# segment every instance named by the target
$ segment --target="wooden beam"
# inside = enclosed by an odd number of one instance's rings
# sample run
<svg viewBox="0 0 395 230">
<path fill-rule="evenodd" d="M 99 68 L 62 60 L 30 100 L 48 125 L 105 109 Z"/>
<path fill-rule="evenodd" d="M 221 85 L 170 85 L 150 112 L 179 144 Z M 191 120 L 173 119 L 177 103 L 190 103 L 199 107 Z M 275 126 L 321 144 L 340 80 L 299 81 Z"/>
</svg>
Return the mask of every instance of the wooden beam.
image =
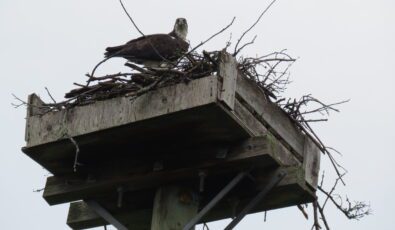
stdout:
<svg viewBox="0 0 395 230">
<path fill-rule="evenodd" d="M 237 76 L 237 62 L 235 58 L 230 54 L 225 52 L 220 52 L 219 57 L 219 66 L 218 75 L 223 78 L 222 79 L 222 83 L 219 91 L 218 92 L 218 97 L 220 101 L 221 101 L 232 110 L 234 109 L 235 99 L 236 84 Z"/>
<path fill-rule="evenodd" d="M 310 202 L 314 199 L 314 195 L 309 188 L 305 186 L 303 169 L 299 167 L 286 167 L 287 175 L 273 191 L 269 193 L 267 199 L 255 208 L 252 212 L 257 212 L 290 206 L 298 204 Z M 134 229 L 149 230 L 152 214 L 152 206 L 143 206 L 130 203 L 129 206 L 125 206 L 120 209 L 114 205 L 109 209 L 120 222 L 124 223 L 130 229 Z M 244 194 L 241 192 L 234 193 L 222 201 L 200 221 L 200 223 L 218 220 L 232 217 L 245 206 L 256 193 L 255 191 L 250 194 Z M 67 223 L 72 229 L 82 229 L 100 226 L 107 223 L 92 211 L 83 201 L 79 202 L 71 203 L 68 214 Z M 267 183 L 268 178 L 266 172 L 255 175 L 258 184 L 262 184 Z M 132 200 L 138 200 L 139 196 L 134 196 Z"/>
<path fill-rule="evenodd" d="M 317 145 L 309 138 L 306 138 L 304 146 L 304 155 L 303 166 L 306 173 L 306 179 L 305 177 L 306 183 L 310 186 L 315 190 L 317 189 L 318 181 L 320 166 L 320 162 L 321 152 Z"/>
<path fill-rule="evenodd" d="M 91 179 L 78 177 L 74 178 L 53 176 L 48 178 L 43 195 L 44 199 L 51 205 L 63 203 L 86 198 L 102 191 L 114 190 L 117 186 L 126 185 L 132 190 L 136 190 L 153 187 L 156 187 L 160 185 L 190 178 L 196 178 L 198 171 L 203 169 L 214 174 L 222 174 L 238 170 L 238 168 L 261 167 L 263 168 L 272 165 L 296 166 L 301 164 L 284 146 L 269 134 L 267 136 L 252 138 L 230 147 L 227 151 L 227 157 L 224 159 L 218 159 L 214 157 L 218 154 L 213 153 L 208 158 L 200 159 L 196 158 L 205 154 L 205 149 L 201 152 L 197 151 L 193 154 L 185 155 L 176 162 L 171 160 L 172 165 L 167 166 L 161 171 L 152 172 L 152 162 L 148 166 L 136 168 L 137 172 L 130 171 L 126 174 L 114 175 L 113 169 L 108 171 L 100 169 L 102 177 L 98 176 L 93 180 Z"/>
<path fill-rule="evenodd" d="M 42 116 L 32 116 L 28 118 L 28 134 L 27 147 L 39 145 L 60 140 L 66 138 L 65 133 L 73 137 L 120 126 L 127 124 L 152 118 L 167 114 L 216 102 L 217 100 L 217 76 L 209 76 L 191 81 L 187 84 L 178 84 L 148 92 L 136 99 L 132 103 L 128 97 L 119 97 L 103 101 L 98 101 L 92 104 L 45 114 Z"/>
<path fill-rule="evenodd" d="M 182 230 L 185 224 L 197 214 L 198 208 L 198 201 L 197 196 L 191 189 L 173 186 L 165 186 L 159 188 L 156 193 L 154 201 L 152 216 L 151 226 L 151 230 Z"/>
<path fill-rule="evenodd" d="M 282 139 L 285 143 L 291 147 L 300 159 L 304 158 L 303 157 L 304 141 L 305 137 L 298 129 L 285 112 L 276 105 L 269 100 L 263 92 L 256 84 L 239 73 L 237 79 L 237 83 L 236 94 L 239 98 L 251 111 L 274 135 Z"/>
</svg>

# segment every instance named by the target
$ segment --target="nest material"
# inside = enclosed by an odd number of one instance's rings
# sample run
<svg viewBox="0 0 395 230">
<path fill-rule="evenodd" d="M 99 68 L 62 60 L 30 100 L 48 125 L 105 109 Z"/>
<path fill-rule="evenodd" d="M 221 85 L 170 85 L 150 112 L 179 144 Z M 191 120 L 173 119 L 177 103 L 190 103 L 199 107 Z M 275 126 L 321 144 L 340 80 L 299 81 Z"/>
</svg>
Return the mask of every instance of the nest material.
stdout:
<svg viewBox="0 0 395 230">
<path fill-rule="evenodd" d="M 94 103 L 96 101 L 109 99 L 114 97 L 123 96 L 131 97 L 131 99 L 135 98 L 151 90 L 180 83 L 187 83 L 191 80 L 200 78 L 216 73 L 218 68 L 218 56 L 219 52 L 203 52 L 203 56 L 195 53 L 188 55 L 176 63 L 171 63 L 172 68 L 142 68 L 131 63 L 124 64 L 133 70 L 128 73 L 119 73 L 98 77 L 87 74 L 88 79 L 86 85 L 73 83 L 79 87 L 65 94 L 66 101 L 51 106 L 59 108 L 59 106 L 66 108 Z"/>
</svg>

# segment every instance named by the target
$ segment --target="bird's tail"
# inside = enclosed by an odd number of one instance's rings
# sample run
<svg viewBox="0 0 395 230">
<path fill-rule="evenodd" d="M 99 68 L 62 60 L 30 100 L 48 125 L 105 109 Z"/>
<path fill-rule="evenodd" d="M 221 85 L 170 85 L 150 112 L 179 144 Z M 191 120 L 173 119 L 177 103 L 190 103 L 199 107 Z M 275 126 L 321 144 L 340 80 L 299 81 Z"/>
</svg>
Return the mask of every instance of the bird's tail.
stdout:
<svg viewBox="0 0 395 230">
<path fill-rule="evenodd" d="M 117 55 L 124 47 L 122 44 L 121 46 L 109 47 L 106 48 L 106 52 L 104 54 L 105 58 L 113 57 Z"/>
</svg>

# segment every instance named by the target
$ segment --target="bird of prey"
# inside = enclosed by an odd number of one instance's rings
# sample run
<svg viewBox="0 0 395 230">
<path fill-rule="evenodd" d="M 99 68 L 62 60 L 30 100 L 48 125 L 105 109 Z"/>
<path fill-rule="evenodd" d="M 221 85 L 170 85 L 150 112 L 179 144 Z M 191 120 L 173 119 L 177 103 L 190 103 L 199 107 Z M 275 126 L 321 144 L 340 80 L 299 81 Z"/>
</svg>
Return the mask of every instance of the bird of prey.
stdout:
<svg viewBox="0 0 395 230">
<path fill-rule="evenodd" d="M 147 67 L 162 67 L 170 61 L 175 61 L 188 51 L 189 45 L 186 39 L 188 28 L 187 22 L 185 18 L 178 18 L 175 23 L 173 31 L 167 34 L 155 34 L 143 36 L 132 40 L 123 45 L 106 48 L 105 56 L 106 58 L 115 57 L 121 57 L 138 64 L 142 64 Z"/>
</svg>

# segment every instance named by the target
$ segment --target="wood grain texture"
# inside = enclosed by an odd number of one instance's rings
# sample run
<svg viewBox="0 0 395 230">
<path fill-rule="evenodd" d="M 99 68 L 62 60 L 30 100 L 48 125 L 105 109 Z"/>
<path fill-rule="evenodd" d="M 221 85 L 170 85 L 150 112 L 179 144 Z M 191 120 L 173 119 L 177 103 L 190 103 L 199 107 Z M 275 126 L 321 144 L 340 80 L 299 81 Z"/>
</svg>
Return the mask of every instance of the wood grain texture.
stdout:
<svg viewBox="0 0 395 230">
<path fill-rule="evenodd" d="M 72 136 L 77 136 L 97 131 L 116 127 L 130 123 L 156 117 L 167 114 L 216 102 L 217 100 L 217 76 L 210 76 L 192 81 L 188 84 L 179 84 L 172 86 L 161 88 L 147 93 L 139 97 L 133 101 L 126 97 L 119 97 L 103 101 L 97 101 L 96 103 L 84 106 L 76 107 L 66 110 L 48 113 L 42 116 L 34 116 L 29 118 L 29 139 L 27 143 L 28 147 L 55 141 L 65 138 L 65 134 Z"/>
<path fill-rule="evenodd" d="M 306 138 L 305 140 L 304 149 L 304 158 L 303 165 L 306 175 L 306 183 L 316 190 L 317 189 L 318 181 L 320 166 L 320 162 L 321 152 L 317 146 L 310 138 Z"/>
<path fill-rule="evenodd" d="M 305 137 L 292 122 L 285 112 L 281 110 L 278 106 L 273 103 L 269 101 L 265 95 L 259 87 L 253 82 L 240 74 L 238 74 L 237 83 L 236 94 L 240 97 L 241 101 L 247 104 L 253 111 L 251 111 L 259 120 L 263 122 L 266 127 L 276 136 L 282 139 L 285 143 L 291 147 L 298 156 L 302 159 L 303 157 L 304 139 Z"/>
<path fill-rule="evenodd" d="M 185 225 L 197 214 L 198 210 L 198 201 L 197 197 L 191 189 L 174 186 L 165 186 L 159 188 L 156 193 L 154 200 L 151 225 L 151 230 L 182 230 Z"/>
<path fill-rule="evenodd" d="M 218 90 L 219 97 L 218 95 L 219 100 L 223 102 L 226 105 L 232 110 L 234 109 L 235 100 L 235 96 L 237 76 L 237 62 L 235 58 L 230 54 L 225 52 L 221 52 L 219 58 L 219 69 L 218 73 L 221 78 L 222 76 L 222 82 L 219 92 Z"/>
</svg>

